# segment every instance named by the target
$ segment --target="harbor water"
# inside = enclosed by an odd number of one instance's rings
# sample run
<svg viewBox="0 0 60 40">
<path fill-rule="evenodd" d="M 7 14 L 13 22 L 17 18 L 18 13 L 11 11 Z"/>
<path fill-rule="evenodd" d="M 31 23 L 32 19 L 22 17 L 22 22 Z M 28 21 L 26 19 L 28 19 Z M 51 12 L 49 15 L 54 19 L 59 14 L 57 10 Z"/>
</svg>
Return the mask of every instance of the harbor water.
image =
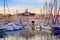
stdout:
<svg viewBox="0 0 60 40">
<path fill-rule="evenodd" d="M 60 40 L 60 36 L 55 36 L 54 34 L 46 32 L 47 31 L 41 30 L 40 30 L 38 34 L 27 37 L 23 36 L 22 32 L 23 33 L 24 32 L 20 30 L 16 30 L 14 31 L 5 31 L 5 34 L 6 32 L 8 36 L 6 36 L 2 38 L 0 38 L 0 40 Z M 27 33 L 28 33 L 28 32 L 27 31 Z"/>
</svg>

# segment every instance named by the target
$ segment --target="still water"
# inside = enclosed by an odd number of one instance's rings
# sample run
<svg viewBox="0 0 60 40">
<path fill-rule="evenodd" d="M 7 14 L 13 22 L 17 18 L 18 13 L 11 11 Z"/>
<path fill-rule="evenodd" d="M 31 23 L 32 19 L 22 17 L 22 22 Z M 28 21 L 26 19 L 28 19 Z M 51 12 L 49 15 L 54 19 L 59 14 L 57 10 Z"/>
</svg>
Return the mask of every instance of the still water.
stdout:
<svg viewBox="0 0 60 40">
<path fill-rule="evenodd" d="M 39 34 L 29 37 L 25 37 L 25 35 L 23 38 L 22 31 L 20 30 L 16 30 L 18 31 L 6 31 L 4 32 L 8 34 L 9 35 L 3 38 L 0 38 L 0 40 L 60 40 L 60 37 L 58 36 L 54 36 L 53 34 L 45 32 L 46 31 L 39 31 Z"/>
</svg>

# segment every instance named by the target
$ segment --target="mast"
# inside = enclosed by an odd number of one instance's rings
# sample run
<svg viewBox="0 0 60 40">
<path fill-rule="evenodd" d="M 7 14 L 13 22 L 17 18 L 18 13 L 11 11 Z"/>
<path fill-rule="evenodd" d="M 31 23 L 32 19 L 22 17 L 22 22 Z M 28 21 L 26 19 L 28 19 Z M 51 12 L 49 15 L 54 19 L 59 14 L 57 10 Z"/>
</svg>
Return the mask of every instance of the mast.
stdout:
<svg viewBox="0 0 60 40">
<path fill-rule="evenodd" d="M 5 13 L 5 0 L 4 1 L 4 15 Z"/>
<path fill-rule="evenodd" d="M 52 22 L 52 18 L 51 20 L 52 16 L 52 11 L 53 7 L 52 0 L 51 1 L 49 4 L 49 12 L 50 10 L 48 18 L 48 22 L 51 26 Z"/>
<path fill-rule="evenodd" d="M 56 16 L 54 24 L 57 24 L 58 15 L 59 15 L 60 8 L 59 6 L 58 12 Z"/>
<path fill-rule="evenodd" d="M 5 19 L 4 21 L 5 17 L 4 19 L 5 13 L 5 0 L 3 0 L 3 6 L 4 4 L 3 8 L 3 12 L 2 21 L 2 29 L 4 29 L 4 26 L 5 22 L 4 24 Z"/>
<path fill-rule="evenodd" d="M 10 14 L 10 9 L 9 8 L 8 1 L 6 0 L 6 3 L 9 14 Z"/>
<path fill-rule="evenodd" d="M 54 0 L 54 16 L 55 14 L 54 24 L 56 24 L 57 14 L 57 0 Z"/>
<path fill-rule="evenodd" d="M 19 10 L 16 10 L 16 14 L 15 17 L 18 25 L 20 25 L 19 20 L 20 20 L 18 14 L 17 15 L 18 11 Z"/>
<path fill-rule="evenodd" d="M 54 0 L 54 14 L 57 15 L 57 0 Z"/>
<path fill-rule="evenodd" d="M 5 17 L 4 19 L 5 13 L 5 0 L 4 1 L 4 8 L 3 19 L 2 18 L 3 22 L 3 26 L 4 24 L 4 23 L 5 19 L 4 21 Z"/>
<path fill-rule="evenodd" d="M 47 1 L 46 0 L 44 6 L 45 16 L 47 13 Z"/>
</svg>

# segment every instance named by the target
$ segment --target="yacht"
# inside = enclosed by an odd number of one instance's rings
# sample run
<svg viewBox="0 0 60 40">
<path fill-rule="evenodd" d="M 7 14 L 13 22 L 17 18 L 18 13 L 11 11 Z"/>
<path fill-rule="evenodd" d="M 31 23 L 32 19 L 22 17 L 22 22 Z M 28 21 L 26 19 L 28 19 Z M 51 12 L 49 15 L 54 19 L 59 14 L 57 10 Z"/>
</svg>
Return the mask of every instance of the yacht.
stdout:
<svg viewBox="0 0 60 40">
<path fill-rule="evenodd" d="M 13 29 L 13 23 L 9 23 L 7 24 L 6 24 L 4 28 L 6 29 L 4 30 L 7 30 L 8 32 L 8 30 L 12 31 Z"/>
<path fill-rule="evenodd" d="M 10 23 L 6 24 L 4 28 L 6 29 L 4 30 L 18 30 L 22 28 L 22 26 L 21 26 L 17 24 L 17 25 L 13 23 Z"/>
</svg>

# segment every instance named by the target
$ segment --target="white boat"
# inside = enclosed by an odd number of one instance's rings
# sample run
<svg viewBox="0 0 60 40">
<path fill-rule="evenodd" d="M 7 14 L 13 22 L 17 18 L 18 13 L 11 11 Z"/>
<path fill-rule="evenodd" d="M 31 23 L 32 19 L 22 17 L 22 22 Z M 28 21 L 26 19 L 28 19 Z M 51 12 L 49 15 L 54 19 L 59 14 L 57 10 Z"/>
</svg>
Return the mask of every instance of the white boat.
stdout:
<svg viewBox="0 0 60 40">
<path fill-rule="evenodd" d="M 17 30 L 22 28 L 23 27 L 17 24 L 13 24 L 13 29 Z"/>
<path fill-rule="evenodd" d="M 5 25 L 4 29 L 5 27 L 5 30 L 12 30 L 16 29 L 16 30 L 21 28 L 21 26 L 17 25 L 16 25 L 13 23 L 7 23 L 9 24 Z"/>
<path fill-rule="evenodd" d="M 8 24 L 4 26 L 5 30 L 13 30 L 13 27 L 12 23 L 8 23 Z"/>
<path fill-rule="evenodd" d="M 3 25 L 0 25 L 0 29 L 3 29 Z"/>
</svg>

